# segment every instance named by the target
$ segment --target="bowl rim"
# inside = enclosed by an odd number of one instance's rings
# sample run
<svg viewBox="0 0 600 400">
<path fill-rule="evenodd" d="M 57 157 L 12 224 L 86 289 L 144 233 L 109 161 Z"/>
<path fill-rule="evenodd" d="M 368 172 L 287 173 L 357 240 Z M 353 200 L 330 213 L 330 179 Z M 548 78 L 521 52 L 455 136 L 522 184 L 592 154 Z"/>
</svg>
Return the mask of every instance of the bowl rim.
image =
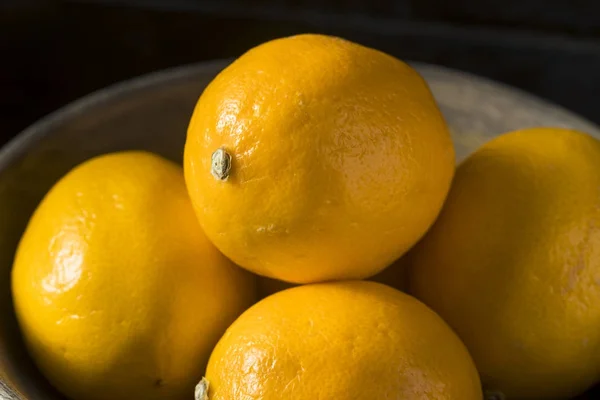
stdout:
<svg viewBox="0 0 600 400">
<path fill-rule="evenodd" d="M 148 89 L 182 79 L 201 71 L 213 71 L 218 68 L 220 70 L 227 65 L 227 59 L 218 59 L 205 62 L 187 64 L 151 72 L 117 82 L 96 90 L 67 103 L 55 110 L 43 116 L 28 126 L 3 145 L 0 149 L 0 172 L 4 170 L 10 163 L 22 155 L 31 144 L 39 140 L 52 131 L 52 127 L 58 125 L 64 121 L 82 114 L 90 108 L 107 103 L 121 94 Z"/>
<path fill-rule="evenodd" d="M 0 149 L 0 173 L 14 161 L 23 155 L 31 144 L 40 140 L 52 131 L 52 127 L 58 125 L 63 121 L 77 116 L 85 112 L 90 108 L 107 103 L 120 94 L 146 90 L 188 78 L 196 74 L 203 72 L 219 73 L 236 59 L 230 58 L 223 58 L 181 65 L 151 72 L 117 82 L 93 91 L 62 106 L 39 119 L 25 128 L 3 145 Z M 436 64 L 406 60 L 405 62 L 421 72 L 427 70 L 440 72 L 446 75 L 453 75 L 477 84 L 495 88 L 514 97 L 521 98 L 550 107 L 557 111 L 564 113 L 592 127 L 597 127 L 596 123 L 563 106 L 520 88 L 469 72 Z"/>
</svg>

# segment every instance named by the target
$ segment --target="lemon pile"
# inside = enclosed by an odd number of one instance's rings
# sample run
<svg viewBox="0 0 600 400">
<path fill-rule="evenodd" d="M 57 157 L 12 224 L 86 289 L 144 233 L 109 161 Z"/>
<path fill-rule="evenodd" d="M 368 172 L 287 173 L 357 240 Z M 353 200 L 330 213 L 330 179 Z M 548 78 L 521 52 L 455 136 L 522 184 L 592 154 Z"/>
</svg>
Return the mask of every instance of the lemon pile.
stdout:
<svg viewBox="0 0 600 400">
<path fill-rule="evenodd" d="M 200 96 L 189 124 L 182 167 L 151 153 L 130 151 L 103 155 L 82 163 L 57 182 L 38 206 L 23 235 L 15 257 L 12 280 L 15 311 L 29 352 L 50 383 L 71 400 L 277 400 L 403 400 L 570 399 L 600 381 L 600 142 L 585 133 L 559 128 L 533 128 L 507 133 L 484 144 L 456 168 L 452 141 L 446 123 L 424 79 L 406 63 L 381 52 L 338 38 L 320 35 L 300 35 L 267 42 L 247 52 L 219 74 Z"/>
</svg>

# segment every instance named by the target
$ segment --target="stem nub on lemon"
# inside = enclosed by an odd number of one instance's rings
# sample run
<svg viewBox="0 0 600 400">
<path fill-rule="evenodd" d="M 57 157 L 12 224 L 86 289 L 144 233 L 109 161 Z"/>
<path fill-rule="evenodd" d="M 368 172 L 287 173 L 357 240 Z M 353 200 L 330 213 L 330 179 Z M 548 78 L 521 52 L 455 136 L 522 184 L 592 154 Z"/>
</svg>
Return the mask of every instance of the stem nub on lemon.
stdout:
<svg viewBox="0 0 600 400">
<path fill-rule="evenodd" d="M 327 280 L 371 277 L 396 260 L 422 236 L 437 216 L 449 188 L 454 170 L 454 150 L 446 124 L 426 83 L 418 73 L 406 64 L 386 54 L 342 39 L 319 35 L 300 35 L 267 42 L 249 51 L 220 73 L 209 85 L 199 99 L 188 128 L 184 167 L 188 189 L 202 227 L 212 242 L 234 262 L 258 274 L 295 283 L 306 283 Z"/>
<path fill-rule="evenodd" d="M 230 323 L 254 301 L 254 279 L 223 256 L 206 238 L 197 222 L 186 191 L 182 169 L 169 161 L 145 152 L 125 152 L 102 156 L 84 163 L 70 172 L 55 185 L 42 201 L 29 223 L 17 251 L 12 278 L 15 309 L 26 343 L 35 362 L 53 385 L 70 398 L 91 400 L 182 399 L 191 398 L 197 378 L 202 375 L 212 348 Z"/>
<path fill-rule="evenodd" d="M 600 142 L 588 135 L 566 129 L 538 128 L 508 133 L 488 143 L 459 165 L 450 194 L 437 222 L 411 253 L 410 290 L 439 313 L 456 331 L 468 347 L 479 369 L 486 388 L 502 393 L 508 399 L 556 399 L 571 398 L 600 380 Z"/>
<path fill-rule="evenodd" d="M 462 342 L 440 317 L 416 299 L 380 283 L 364 281 L 341 282 L 307 285 L 281 291 L 262 300 L 244 313 L 231 325 L 211 355 L 205 378 L 198 387 L 197 400 L 277 400 L 286 399 L 303 400 L 326 399 L 344 400 L 369 399 L 421 399 L 482 400 L 479 376 L 471 358 Z"/>
</svg>

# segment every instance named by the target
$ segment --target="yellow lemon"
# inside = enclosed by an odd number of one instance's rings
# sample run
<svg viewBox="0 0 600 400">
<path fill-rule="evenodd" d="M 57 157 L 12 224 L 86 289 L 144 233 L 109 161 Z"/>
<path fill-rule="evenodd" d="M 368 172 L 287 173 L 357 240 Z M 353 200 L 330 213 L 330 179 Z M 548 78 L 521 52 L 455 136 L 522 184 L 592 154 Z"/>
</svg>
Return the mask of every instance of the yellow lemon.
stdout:
<svg viewBox="0 0 600 400">
<path fill-rule="evenodd" d="M 422 400 L 481 400 L 482 396 L 478 373 L 464 345 L 440 317 L 416 299 L 380 283 L 364 281 L 347 281 L 300 286 L 279 292 L 262 300 L 239 317 L 226 332 L 211 355 L 206 375 L 197 386 L 196 400 L 278 400 L 283 399 L 306 400 L 324 399 L 347 400 L 383 399 Z"/>
<path fill-rule="evenodd" d="M 507 399 L 556 399 L 571 398 L 600 379 L 600 142 L 586 134 L 564 129 L 538 128 L 509 133 L 487 143 L 459 166 L 446 204 L 436 224 L 411 253 L 410 287 L 412 292 L 439 313 L 457 332 L 471 352 L 488 390 L 503 392 Z"/>
<path fill-rule="evenodd" d="M 29 223 L 17 251 L 12 278 L 15 309 L 26 343 L 37 365 L 55 387 L 72 399 L 98 400 L 165 399 L 185 399 L 191 397 L 198 377 L 202 375 L 212 348 L 229 324 L 254 300 L 254 281 L 248 274 L 231 263 L 206 239 L 197 222 L 187 195 L 181 168 L 157 156 L 142 152 L 123 152 L 99 157 L 79 165 L 58 182 L 44 198 Z"/>
<path fill-rule="evenodd" d="M 384 53 L 335 37 L 306 34 L 274 40 L 250 50 L 219 74 L 206 89 L 199 99 L 188 128 L 184 166 L 187 185 L 200 222 L 209 239 L 227 256 L 241 266 L 263 276 L 296 283 L 369 277 L 376 274 L 397 259 L 423 235 L 437 216 L 449 188 L 454 169 L 454 150 L 447 126 L 426 83 L 418 73 L 406 64 Z"/>
</svg>

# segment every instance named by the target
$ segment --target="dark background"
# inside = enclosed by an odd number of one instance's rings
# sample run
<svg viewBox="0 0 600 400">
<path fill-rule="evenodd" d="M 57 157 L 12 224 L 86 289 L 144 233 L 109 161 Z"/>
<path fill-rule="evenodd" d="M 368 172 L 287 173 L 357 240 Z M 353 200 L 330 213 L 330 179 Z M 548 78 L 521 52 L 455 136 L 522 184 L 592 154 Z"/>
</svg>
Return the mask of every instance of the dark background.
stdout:
<svg viewBox="0 0 600 400">
<path fill-rule="evenodd" d="M 214 58 L 235 57 L 254 45 L 271 38 L 303 32 L 319 32 L 339 35 L 383 50 L 404 59 L 435 63 L 476 73 L 519 87 L 551 100 L 600 123 L 599 103 L 600 99 L 600 2 L 593 0 L 558 1 L 554 0 L 283 0 L 104 0 L 57 1 L 29 0 L 0 0 L 0 145 L 42 116 L 81 96 L 115 82 L 160 69 Z"/>
</svg>

